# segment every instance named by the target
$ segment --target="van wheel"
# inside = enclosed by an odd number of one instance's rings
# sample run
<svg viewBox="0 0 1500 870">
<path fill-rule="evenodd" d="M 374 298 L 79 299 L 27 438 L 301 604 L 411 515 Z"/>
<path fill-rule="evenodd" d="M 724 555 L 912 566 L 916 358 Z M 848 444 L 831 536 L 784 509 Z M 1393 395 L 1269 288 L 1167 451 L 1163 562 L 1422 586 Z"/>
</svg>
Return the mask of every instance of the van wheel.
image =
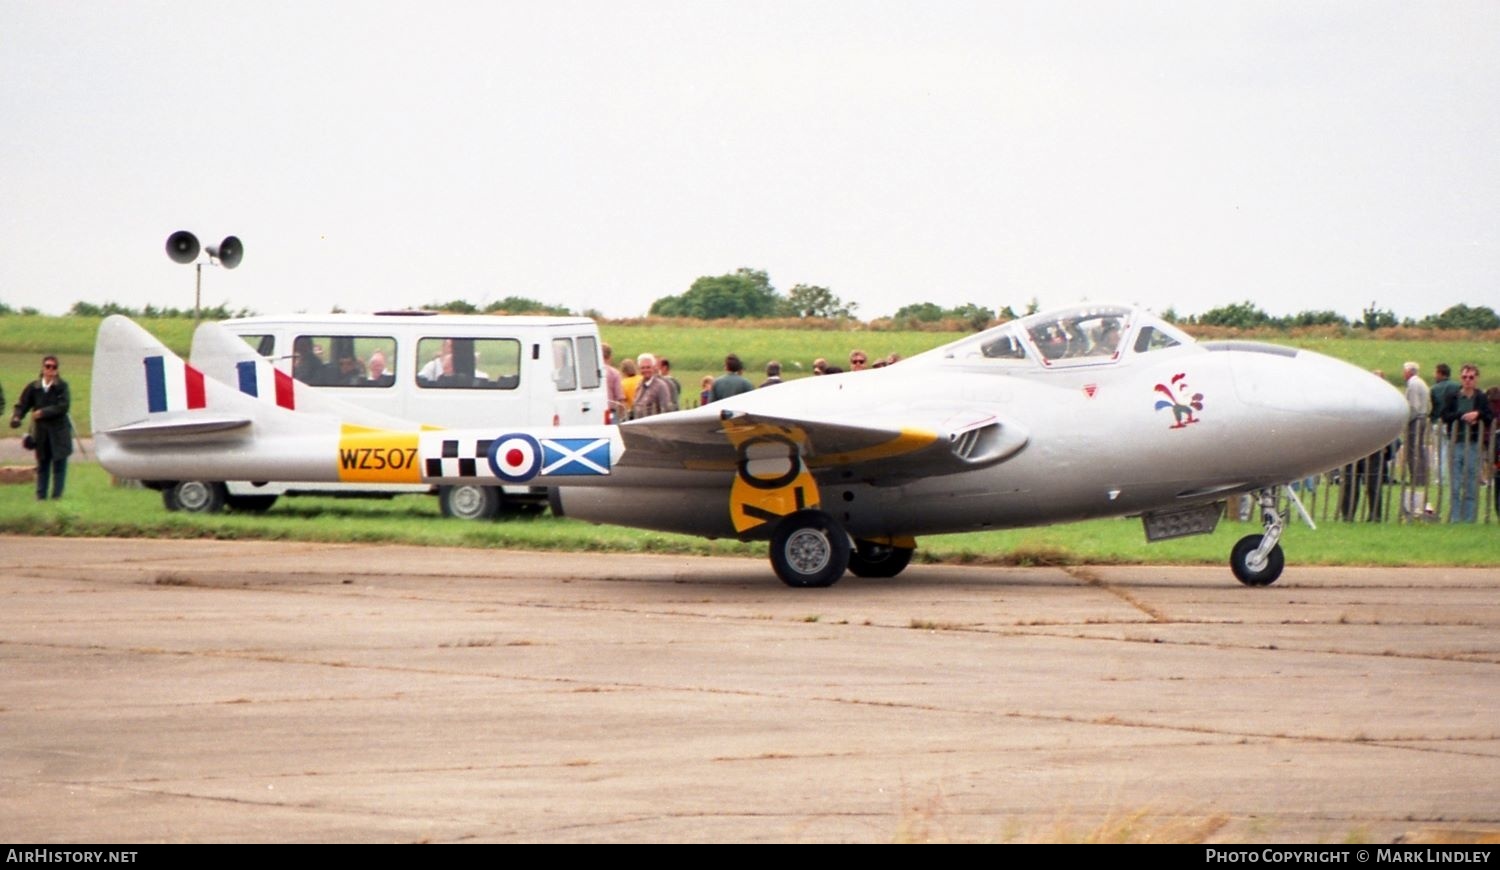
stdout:
<svg viewBox="0 0 1500 870">
<path fill-rule="evenodd" d="M 179 510 L 186 512 L 211 514 L 220 512 L 226 504 L 227 490 L 221 482 L 195 481 L 181 481 L 167 491 Z"/>
<path fill-rule="evenodd" d="M 443 516 L 467 520 L 484 520 L 493 519 L 499 514 L 502 502 L 501 491 L 496 487 L 476 485 L 453 485 L 439 487 L 439 496 L 440 510 Z"/>
</svg>

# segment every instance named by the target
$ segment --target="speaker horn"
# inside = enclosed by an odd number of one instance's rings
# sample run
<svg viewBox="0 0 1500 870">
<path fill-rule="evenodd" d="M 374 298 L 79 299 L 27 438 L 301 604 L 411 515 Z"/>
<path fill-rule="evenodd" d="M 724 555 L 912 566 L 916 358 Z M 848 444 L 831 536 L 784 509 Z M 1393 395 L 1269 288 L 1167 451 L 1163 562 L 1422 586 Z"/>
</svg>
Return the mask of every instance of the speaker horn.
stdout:
<svg viewBox="0 0 1500 870">
<path fill-rule="evenodd" d="M 224 238 L 222 242 L 216 247 L 211 246 L 206 249 L 210 256 L 216 258 L 225 269 L 233 269 L 240 263 L 243 257 L 243 245 L 237 237 L 231 235 Z"/>
<path fill-rule="evenodd" d="M 194 234 L 185 230 L 172 233 L 166 241 L 166 251 L 170 259 L 180 264 L 188 264 L 197 259 L 200 251 L 200 246 L 199 242 Z"/>
</svg>

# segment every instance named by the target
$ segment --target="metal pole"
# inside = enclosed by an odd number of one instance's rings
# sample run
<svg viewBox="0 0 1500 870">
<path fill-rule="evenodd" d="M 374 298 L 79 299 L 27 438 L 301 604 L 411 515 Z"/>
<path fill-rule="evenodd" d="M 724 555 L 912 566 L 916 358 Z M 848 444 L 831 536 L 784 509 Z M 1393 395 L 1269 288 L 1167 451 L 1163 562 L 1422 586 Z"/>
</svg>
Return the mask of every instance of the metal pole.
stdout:
<svg viewBox="0 0 1500 870">
<path fill-rule="evenodd" d="M 195 263 L 196 271 L 195 294 L 195 308 L 194 319 L 195 327 L 201 318 L 201 272 L 202 262 Z"/>
</svg>

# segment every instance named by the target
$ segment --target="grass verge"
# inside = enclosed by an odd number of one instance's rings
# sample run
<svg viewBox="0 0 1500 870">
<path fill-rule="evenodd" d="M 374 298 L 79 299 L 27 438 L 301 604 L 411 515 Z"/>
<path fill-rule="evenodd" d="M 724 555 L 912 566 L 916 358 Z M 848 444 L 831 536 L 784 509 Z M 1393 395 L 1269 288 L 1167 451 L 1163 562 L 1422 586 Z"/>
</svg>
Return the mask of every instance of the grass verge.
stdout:
<svg viewBox="0 0 1500 870">
<path fill-rule="evenodd" d="M 23 535 L 298 541 L 599 552 L 604 551 L 765 557 L 765 545 L 591 524 L 548 516 L 472 524 L 440 518 L 435 498 L 417 495 L 378 500 L 313 497 L 284 498 L 265 515 L 167 513 L 155 491 L 114 486 L 102 468 L 88 462 L 70 467 L 67 497 L 59 502 L 36 502 L 30 485 L 0 486 L 0 532 Z M 1129 564 L 1226 565 L 1231 544 L 1241 536 L 1260 532 L 1257 524 L 1225 521 L 1216 533 L 1147 545 L 1138 519 L 1105 519 L 1056 526 L 928 537 L 920 540 L 919 559 L 929 563 L 1019 565 Z M 1282 539 L 1291 565 L 1490 566 L 1500 563 L 1500 535 L 1493 526 L 1470 526 L 1324 523 L 1315 531 L 1293 523 Z"/>
</svg>

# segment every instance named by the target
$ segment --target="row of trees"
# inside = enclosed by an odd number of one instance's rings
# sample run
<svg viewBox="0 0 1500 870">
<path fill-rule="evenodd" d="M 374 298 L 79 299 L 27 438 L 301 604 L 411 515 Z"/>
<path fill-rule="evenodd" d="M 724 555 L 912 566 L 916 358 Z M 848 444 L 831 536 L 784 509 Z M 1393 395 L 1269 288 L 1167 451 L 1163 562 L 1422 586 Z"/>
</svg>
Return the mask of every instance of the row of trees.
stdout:
<svg viewBox="0 0 1500 870">
<path fill-rule="evenodd" d="M 651 316 L 705 319 L 758 319 L 787 317 L 829 319 L 849 319 L 855 316 L 857 304 L 844 302 L 827 288 L 815 285 L 797 284 L 784 296 L 773 287 L 766 271 L 743 267 L 730 274 L 699 277 L 683 294 L 658 298 L 648 311 Z"/>
<path fill-rule="evenodd" d="M 80 301 L 74 303 L 68 312 L 69 315 L 78 316 L 101 317 L 118 314 L 134 318 L 194 318 L 194 310 L 190 308 L 160 307 L 149 304 L 141 308 L 134 308 L 113 302 L 98 304 Z M 205 307 L 201 309 L 201 318 L 207 320 L 223 320 L 232 318 L 249 316 L 255 313 L 246 307 L 233 312 L 223 303 L 213 307 Z M 12 312 L 0 310 L 0 314 Z"/>
<path fill-rule="evenodd" d="M 460 298 L 442 303 L 431 303 L 421 307 L 425 309 L 460 314 L 491 314 L 568 316 L 575 313 L 563 306 L 551 305 L 537 300 L 519 296 L 508 296 L 480 307 Z"/>
<path fill-rule="evenodd" d="M 707 320 L 793 318 L 799 319 L 850 320 L 855 318 L 858 304 L 844 301 L 826 287 L 798 283 L 784 295 L 775 288 L 764 270 L 741 268 L 724 275 L 699 277 L 684 293 L 658 298 L 651 306 L 649 315 Z M 1262 329 L 1277 330 L 1322 326 L 1371 330 L 1395 326 L 1480 331 L 1500 329 L 1500 316 L 1489 306 L 1456 305 L 1424 318 L 1398 320 L 1392 311 L 1378 308 L 1374 301 L 1354 320 L 1330 310 L 1308 310 L 1282 317 L 1271 316 L 1248 299 L 1185 317 L 1169 307 L 1162 316 L 1173 323 L 1251 330 Z M 973 302 L 946 308 L 930 301 L 905 305 L 890 318 L 890 325 L 900 329 L 932 328 L 938 325 L 980 329 L 992 322 L 1015 319 L 1018 315 L 1009 304 L 998 309 Z M 569 308 L 515 295 L 479 306 L 462 299 L 430 303 L 421 308 L 463 314 L 543 314 L 564 316 L 574 314 Z M 193 310 L 148 305 L 138 309 L 112 302 L 100 304 L 76 302 L 68 314 L 95 317 L 117 314 L 147 318 L 193 317 Z M 202 310 L 203 318 L 218 320 L 251 315 L 249 308 L 232 311 L 224 304 Z M 0 315 L 38 313 L 34 308 L 16 310 L 0 301 Z M 1025 307 L 1023 314 L 1035 313 L 1040 306 L 1034 297 Z M 588 310 L 582 315 L 603 319 L 597 311 Z"/>
<path fill-rule="evenodd" d="M 818 318 L 833 320 L 853 319 L 858 305 L 845 302 L 826 287 L 798 283 L 785 296 L 777 291 L 764 270 L 741 268 L 730 274 L 699 277 L 685 293 L 658 298 L 649 309 L 652 316 L 712 319 Z M 1199 315 L 1180 316 L 1172 308 L 1163 313 L 1164 319 L 1181 324 L 1279 330 L 1317 326 L 1372 329 L 1400 326 L 1461 330 L 1500 330 L 1500 316 L 1490 307 L 1459 304 L 1426 318 L 1398 320 L 1392 311 L 1378 308 L 1374 302 L 1354 320 L 1330 310 L 1309 310 L 1282 317 L 1271 316 L 1252 302 L 1246 301 L 1211 309 Z M 1009 304 L 998 309 L 972 302 L 946 309 L 932 301 L 905 305 L 890 318 L 896 328 L 907 329 L 938 324 L 960 324 L 977 330 L 992 322 L 1011 320 L 1018 316 Z M 1025 308 L 1024 314 L 1035 313 L 1040 306 L 1034 297 Z"/>
<path fill-rule="evenodd" d="M 1374 302 L 1362 311 L 1360 319 L 1352 320 L 1329 310 L 1310 310 L 1283 317 L 1269 315 L 1249 300 L 1211 309 L 1199 315 L 1180 317 L 1171 308 L 1163 314 L 1166 319 L 1180 324 L 1218 326 L 1245 329 L 1285 329 L 1314 326 L 1372 329 L 1400 326 L 1460 330 L 1500 330 L 1500 316 L 1488 306 L 1471 307 L 1465 304 L 1454 305 L 1437 314 L 1418 319 L 1408 318 L 1399 321 L 1392 311 L 1379 309 Z"/>
</svg>

